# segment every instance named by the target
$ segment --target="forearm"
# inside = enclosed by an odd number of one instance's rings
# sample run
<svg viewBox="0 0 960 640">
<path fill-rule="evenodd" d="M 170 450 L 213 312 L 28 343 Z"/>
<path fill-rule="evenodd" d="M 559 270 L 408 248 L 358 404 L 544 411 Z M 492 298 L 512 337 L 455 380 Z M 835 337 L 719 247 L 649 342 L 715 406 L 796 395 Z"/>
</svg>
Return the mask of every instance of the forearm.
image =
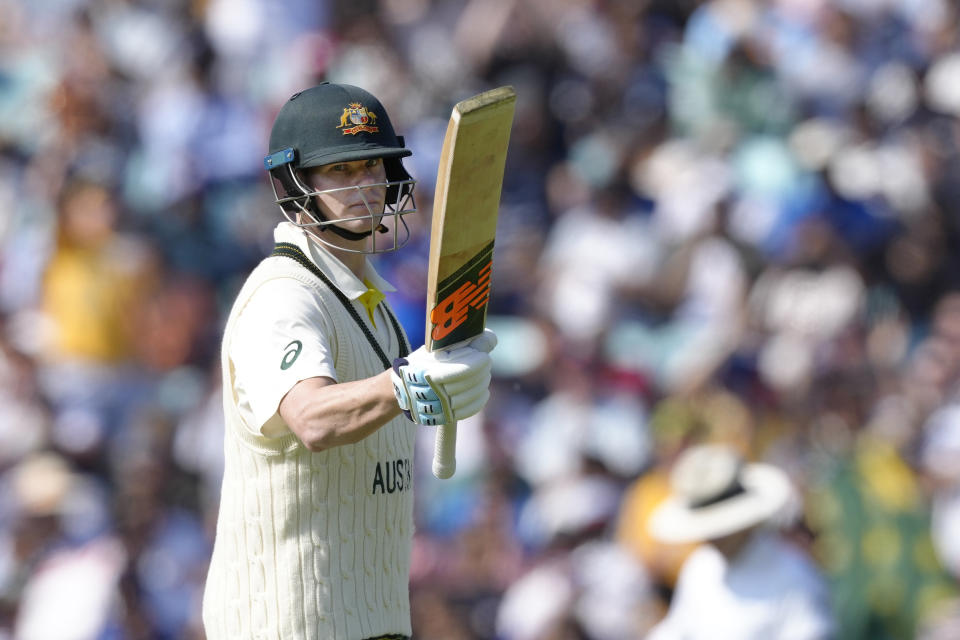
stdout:
<svg viewBox="0 0 960 640">
<path fill-rule="evenodd" d="M 338 383 L 326 378 L 314 378 L 299 382 L 281 402 L 279 410 L 281 417 L 309 450 L 320 451 L 346 444 L 358 442 L 373 433 L 400 413 L 394 394 L 389 370 L 370 378 L 352 382 Z"/>
</svg>

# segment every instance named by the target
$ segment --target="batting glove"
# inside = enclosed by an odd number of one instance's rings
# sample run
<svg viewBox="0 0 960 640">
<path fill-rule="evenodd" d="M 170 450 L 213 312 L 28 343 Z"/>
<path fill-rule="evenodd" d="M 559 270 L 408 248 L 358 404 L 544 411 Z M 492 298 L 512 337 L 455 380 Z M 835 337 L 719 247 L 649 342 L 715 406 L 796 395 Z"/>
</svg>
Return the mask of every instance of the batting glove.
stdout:
<svg viewBox="0 0 960 640">
<path fill-rule="evenodd" d="M 394 360 L 392 378 L 395 396 L 401 409 L 410 420 L 420 425 L 441 425 L 461 420 L 480 412 L 489 398 L 489 386 L 491 378 L 491 360 L 489 354 L 496 344 L 496 337 L 491 330 L 486 332 L 465 346 L 449 351 L 428 352 L 425 346 L 418 349 L 405 358 Z"/>
<path fill-rule="evenodd" d="M 494 331 L 488 328 L 484 329 L 483 333 L 469 341 L 466 346 L 477 349 L 486 353 L 490 353 L 496 346 L 498 342 L 497 337 Z"/>
</svg>

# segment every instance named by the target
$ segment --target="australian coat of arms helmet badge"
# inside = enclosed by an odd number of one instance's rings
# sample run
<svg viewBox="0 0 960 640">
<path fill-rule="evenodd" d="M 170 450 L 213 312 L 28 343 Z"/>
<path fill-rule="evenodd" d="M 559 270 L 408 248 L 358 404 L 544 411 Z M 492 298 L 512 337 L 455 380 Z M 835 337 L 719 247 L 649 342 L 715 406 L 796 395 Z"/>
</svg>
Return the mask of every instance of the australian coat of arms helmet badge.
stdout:
<svg viewBox="0 0 960 640">
<path fill-rule="evenodd" d="M 364 132 L 375 133 L 380 131 L 376 125 L 376 114 L 365 107 L 360 103 L 350 103 L 348 107 L 344 108 L 340 118 L 340 125 L 336 128 L 343 128 L 343 135 L 354 135 L 360 132 Z"/>
</svg>

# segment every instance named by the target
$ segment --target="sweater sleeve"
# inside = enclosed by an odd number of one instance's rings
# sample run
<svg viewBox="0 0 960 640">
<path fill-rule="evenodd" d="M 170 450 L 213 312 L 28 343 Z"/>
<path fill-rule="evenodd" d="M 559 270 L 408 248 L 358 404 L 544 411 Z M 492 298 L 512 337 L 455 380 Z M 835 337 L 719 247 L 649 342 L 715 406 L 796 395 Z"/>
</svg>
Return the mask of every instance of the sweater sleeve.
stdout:
<svg viewBox="0 0 960 640">
<path fill-rule="evenodd" d="M 279 416 L 278 407 L 284 396 L 300 381 L 315 377 L 328 377 L 337 381 L 332 323 L 327 312 L 310 290 L 298 281 L 290 278 L 276 278 L 267 281 L 258 288 L 238 316 L 228 354 L 235 373 L 234 383 L 237 405 L 245 427 L 254 433 L 272 437 L 285 435 L 290 431 Z"/>
</svg>

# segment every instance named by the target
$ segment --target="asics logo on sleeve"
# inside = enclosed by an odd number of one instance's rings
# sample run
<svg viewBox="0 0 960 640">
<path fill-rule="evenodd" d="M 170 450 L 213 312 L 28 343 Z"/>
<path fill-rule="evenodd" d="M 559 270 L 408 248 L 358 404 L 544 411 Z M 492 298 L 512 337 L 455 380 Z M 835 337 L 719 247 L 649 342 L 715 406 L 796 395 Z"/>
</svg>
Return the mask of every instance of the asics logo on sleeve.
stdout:
<svg viewBox="0 0 960 640">
<path fill-rule="evenodd" d="M 286 370 L 290 368 L 299 356 L 302 350 L 302 342 L 298 340 L 294 340 L 285 347 L 285 353 L 280 366 L 281 370 Z"/>
</svg>

